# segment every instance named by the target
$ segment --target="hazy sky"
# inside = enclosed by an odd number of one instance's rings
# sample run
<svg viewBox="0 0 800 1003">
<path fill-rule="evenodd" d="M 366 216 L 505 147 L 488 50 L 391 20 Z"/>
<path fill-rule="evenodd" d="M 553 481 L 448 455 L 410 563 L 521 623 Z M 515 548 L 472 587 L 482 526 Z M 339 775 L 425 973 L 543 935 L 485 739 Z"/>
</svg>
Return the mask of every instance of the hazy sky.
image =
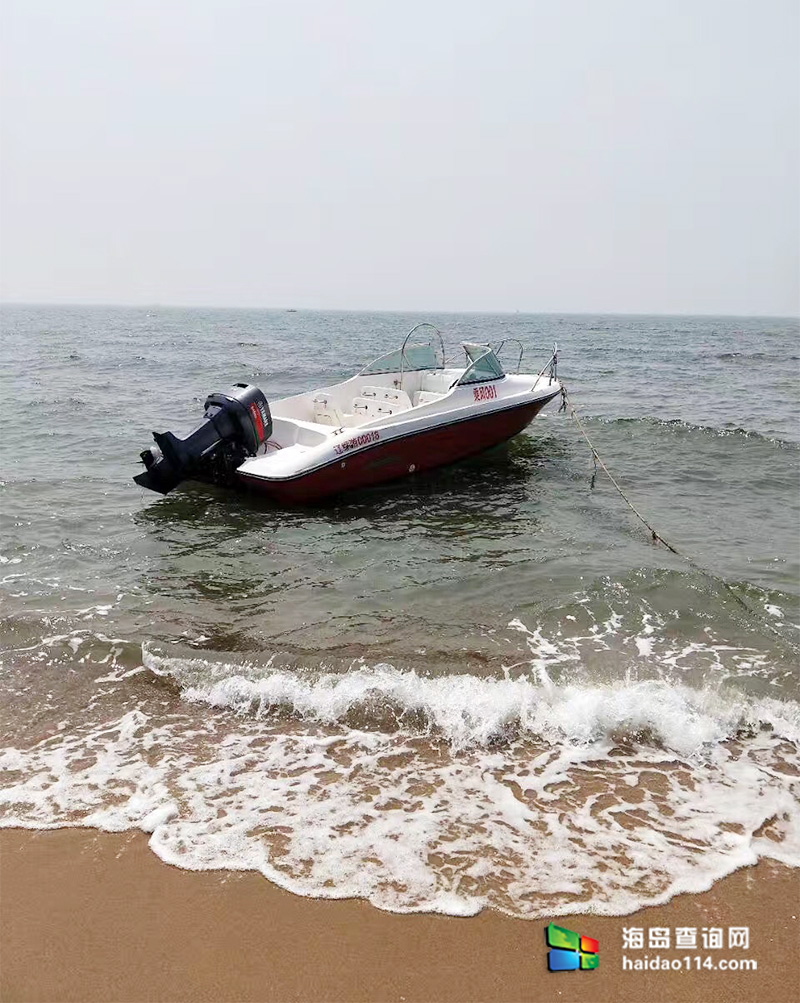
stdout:
<svg viewBox="0 0 800 1003">
<path fill-rule="evenodd" d="M 798 0 L 273 0 L 246 3 L 236 0 L 1 0 L 0 297 L 12 301 L 452 310 L 597 311 L 796 314 L 800 306 L 800 32 Z"/>
</svg>

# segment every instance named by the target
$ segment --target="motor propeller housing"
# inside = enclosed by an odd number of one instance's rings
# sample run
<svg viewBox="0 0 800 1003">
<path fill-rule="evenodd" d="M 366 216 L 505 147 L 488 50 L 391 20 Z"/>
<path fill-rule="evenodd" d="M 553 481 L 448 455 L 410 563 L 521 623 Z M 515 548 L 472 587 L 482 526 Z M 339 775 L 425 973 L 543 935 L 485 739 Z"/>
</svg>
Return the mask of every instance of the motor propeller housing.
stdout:
<svg viewBox="0 0 800 1003">
<path fill-rule="evenodd" d="M 183 439 L 171 432 L 153 433 L 156 446 L 148 448 L 140 454 L 146 469 L 133 478 L 141 486 L 165 495 L 185 479 L 192 478 L 220 483 L 229 483 L 235 470 L 247 456 L 253 456 L 272 433 L 272 420 L 268 402 L 264 394 L 254 385 L 237 383 L 225 393 L 213 393 L 205 400 L 203 421 Z"/>
</svg>

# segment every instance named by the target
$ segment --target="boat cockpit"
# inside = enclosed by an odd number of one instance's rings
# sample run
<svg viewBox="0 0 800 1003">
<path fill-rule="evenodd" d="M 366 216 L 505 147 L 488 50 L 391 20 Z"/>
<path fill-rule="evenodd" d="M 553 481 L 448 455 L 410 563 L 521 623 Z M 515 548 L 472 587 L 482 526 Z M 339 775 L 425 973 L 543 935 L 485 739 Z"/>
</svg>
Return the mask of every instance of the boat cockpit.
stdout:
<svg viewBox="0 0 800 1003">
<path fill-rule="evenodd" d="M 318 439 L 303 433 L 314 432 L 313 426 L 324 426 L 317 431 L 323 437 L 330 434 L 330 428 L 357 427 L 392 417 L 402 412 L 425 408 L 433 408 L 459 386 L 499 380 L 506 375 L 491 345 L 466 342 L 462 345 L 466 355 L 465 365 L 457 368 L 448 365 L 440 333 L 434 328 L 439 343 L 410 343 L 410 339 L 422 325 L 418 325 L 409 334 L 400 348 L 381 356 L 366 366 L 355 376 L 339 384 L 284 399 L 273 404 L 272 415 L 274 423 L 286 418 L 292 422 L 301 422 L 307 427 L 301 431 L 301 440 Z"/>
</svg>

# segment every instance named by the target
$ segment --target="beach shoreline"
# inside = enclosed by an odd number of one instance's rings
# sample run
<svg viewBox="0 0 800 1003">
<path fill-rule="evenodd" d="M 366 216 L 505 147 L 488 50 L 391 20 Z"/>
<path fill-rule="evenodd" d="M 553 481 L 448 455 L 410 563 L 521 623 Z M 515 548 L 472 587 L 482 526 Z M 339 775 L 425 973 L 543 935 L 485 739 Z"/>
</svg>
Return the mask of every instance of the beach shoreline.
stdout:
<svg viewBox="0 0 800 1003">
<path fill-rule="evenodd" d="M 800 872 L 768 861 L 734 873 L 699 895 L 679 895 L 666 904 L 621 917 L 582 915 L 559 917 L 556 923 L 600 941 L 598 971 L 548 973 L 544 932 L 546 920 L 520 920 L 487 910 L 473 918 L 385 913 L 360 900 L 330 901 L 297 897 L 251 872 L 191 872 L 165 865 L 151 852 L 141 831 L 109 834 L 87 829 L 7 830 L 0 832 L 0 993 L 4 1003 L 31 1001 L 301 1000 L 306 1001 L 542 1000 L 587 1001 L 706 1001 L 782 1003 L 797 989 L 792 948 L 797 935 Z M 697 927 L 750 927 L 749 949 L 623 950 L 622 927 L 679 927 Z M 623 971 L 623 953 L 629 959 L 699 957 L 753 959 L 758 970 Z"/>
</svg>

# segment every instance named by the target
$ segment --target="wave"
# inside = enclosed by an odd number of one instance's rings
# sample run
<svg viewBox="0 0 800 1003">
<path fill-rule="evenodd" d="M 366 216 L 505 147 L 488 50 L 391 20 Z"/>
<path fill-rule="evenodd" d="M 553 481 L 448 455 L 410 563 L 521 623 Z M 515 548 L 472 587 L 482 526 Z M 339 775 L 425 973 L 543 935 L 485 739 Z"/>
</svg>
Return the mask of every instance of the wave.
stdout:
<svg viewBox="0 0 800 1003">
<path fill-rule="evenodd" d="M 776 361 L 776 357 L 774 353 L 766 352 L 737 352 L 733 351 L 713 355 L 712 358 L 722 361 L 732 361 L 734 360 L 743 362 L 756 361 Z M 785 362 L 796 361 L 800 360 L 800 356 L 794 355 L 780 355 L 780 361 Z"/>
<path fill-rule="evenodd" d="M 362 897 L 383 910 L 468 915 L 487 907 L 526 917 L 584 912 L 623 914 L 683 892 L 702 891 L 727 873 L 765 857 L 800 865 L 796 791 L 800 769 L 800 703 L 748 696 L 723 684 L 691 686 L 671 678 L 637 679 L 630 671 L 609 682 L 579 681 L 571 672 L 581 654 L 570 639 L 549 639 L 513 620 L 530 648 L 523 674 L 427 676 L 387 664 L 354 663 L 344 671 L 289 669 L 273 658 L 264 666 L 158 653 L 145 644 L 138 668 L 111 664 L 95 682 L 99 700 L 90 721 L 83 713 L 31 746 L 0 749 L 0 826 L 47 828 L 72 825 L 115 831 L 137 828 L 150 834 L 150 848 L 169 864 L 190 869 L 253 870 L 296 894 L 329 898 Z M 665 650 L 647 613 L 634 643 L 643 659 L 677 666 L 689 649 Z M 591 635 L 604 644 L 619 632 L 621 615 L 612 613 Z M 86 642 L 71 636 L 50 640 L 82 650 Z M 121 688 L 128 694 L 122 714 L 112 695 Z M 719 654 L 710 641 L 701 652 L 706 659 Z"/>
<path fill-rule="evenodd" d="M 682 692 L 665 708 L 668 692 L 633 686 L 598 705 L 597 692 L 569 693 L 561 704 L 550 700 L 546 714 L 557 732 L 565 728 L 577 740 L 550 745 L 525 740 L 508 747 L 453 748 L 424 737 L 370 732 L 342 724 L 295 726 L 248 717 L 149 715 L 138 707 L 112 719 L 43 740 L 31 748 L 0 750 L 0 825 L 39 828 L 85 826 L 113 832 L 137 828 L 150 834 L 150 847 L 163 861 L 187 869 L 253 870 L 295 894 L 324 898 L 361 897 L 388 911 L 471 915 L 486 907 L 525 917 L 586 912 L 617 915 L 666 901 L 677 893 L 702 891 L 729 872 L 767 856 L 790 865 L 800 865 L 800 837 L 796 823 L 797 749 L 754 725 L 765 713 L 775 726 L 787 709 L 767 706 L 752 717 L 753 733 L 685 755 L 650 743 L 634 747 L 612 736 L 621 723 L 648 723 L 679 735 L 682 715 L 692 738 L 676 742 L 687 749 L 738 726 L 732 708 L 688 702 Z M 496 708 L 477 710 L 458 692 L 454 712 L 488 723 L 510 706 L 518 714 L 521 688 L 500 690 L 479 680 L 471 691 Z"/>
<path fill-rule="evenodd" d="M 440 738 L 456 749 L 494 746 L 524 738 L 550 742 L 586 743 L 613 739 L 644 740 L 687 756 L 698 754 L 705 747 L 768 727 L 777 737 L 800 742 L 800 704 L 771 698 L 753 699 L 723 688 L 694 689 L 663 680 L 624 681 L 606 685 L 554 685 L 544 669 L 537 680 L 528 677 L 498 678 L 462 674 L 428 677 L 386 664 L 356 667 L 344 673 L 259 670 L 263 675 L 252 679 L 242 673 L 243 666 L 158 655 L 143 648 L 143 665 L 157 676 L 168 676 L 178 684 L 183 699 L 257 719 L 287 717 L 319 724 L 421 733 Z"/>
<path fill-rule="evenodd" d="M 691 433 L 701 433 L 721 437 L 731 436 L 762 441 L 784 448 L 795 449 L 800 449 L 800 443 L 765 434 L 757 431 L 734 426 L 721 427 L 691 423 L 682 419 L 662 419 L 650 416 L 610 418 L 605 416 L 586 416 L 583 421 L 597 422 L 606 425 L 616 425 L 620 426 L 639 425 Z"/>
</svg>

